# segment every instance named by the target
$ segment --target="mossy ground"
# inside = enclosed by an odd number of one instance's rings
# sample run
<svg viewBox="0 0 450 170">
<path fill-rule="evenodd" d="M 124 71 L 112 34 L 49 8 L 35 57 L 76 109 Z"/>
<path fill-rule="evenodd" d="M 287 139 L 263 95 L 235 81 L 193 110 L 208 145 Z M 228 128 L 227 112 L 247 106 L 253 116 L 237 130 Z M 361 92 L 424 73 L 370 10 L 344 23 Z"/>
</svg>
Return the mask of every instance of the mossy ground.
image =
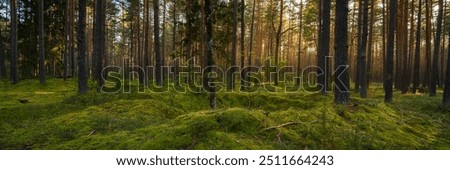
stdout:
<svg viewBox="0 0 450 170">
<path fill-rule="evenodd" d="M 259 92 L 250 94 L 244 93 L 218 93 L 218 109 L 210 110 L 208 106 L 208 98 L 207 94 L 181 93 L 172 92 L 161 94 L 148 93 L 142 94 L 135 93 L 127 94 L 103 94 L 92 91 L 85 96 L 76 95 L 76 80 L 65 81 L 51 78 L 45 85 L 40 85 L 37 80 L 25 80 L 16 85 L 11 85 L 5 82 L 0 82 L 0 149 L 450 149 L 450 110 L 441 106 L 442 91 L 437 97 L 429 97 L 425 94 L 419 95 L 408 95 L 394 94 L 395 102 L 387 105 L 383 101 L 383 91 L 380 85 L 373 85 L 369 92 L 370 98 L 364 100 L 353 96 L 351 104 L 343 106 L 333 104 L 332 95 L 326 96 L 304 93 L 279 93 Z M 27 99 L 29 103 L 21 104 L 18 99 Z M 273 127 L 290 122 L 291 124 L 277 128 Z"/>
</svg>

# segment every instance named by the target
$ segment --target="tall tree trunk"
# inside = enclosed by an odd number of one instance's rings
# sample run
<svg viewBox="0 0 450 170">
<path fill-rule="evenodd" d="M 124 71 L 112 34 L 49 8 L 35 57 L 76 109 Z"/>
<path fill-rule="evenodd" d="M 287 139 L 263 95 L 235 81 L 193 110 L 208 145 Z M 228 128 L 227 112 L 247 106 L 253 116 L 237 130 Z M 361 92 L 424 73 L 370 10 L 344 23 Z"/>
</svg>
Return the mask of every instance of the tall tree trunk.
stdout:
<svg viewBox="0 0 450 170">
<path fill-rule="evenodd" d="M 149 4 L 150 4 L 149 0 L 144 0 L 144 15 L 145 19 L 144 30 L 144 44 L 143 59 L 143 63 L 144 69 L 147 69 L 147 68 L 149 65 L 149 47 L 150 49 L 149 43 L 150 29 L 149 27 L 150 23 Z M 146 70 L 144 75 L 144 85 L 148 85 L 148 79 L 149 79 L 147 70 Z"/>
<path fill-rule="evenodd" d="M 44 11 L 44 0 L 39 0 L 39 41 L 39 65 L 40 83 L 45 85 L 46 79 L 45 74 L 46 76 L 45 67 L 45 57 L 44 38 Z"/>
<path fill-rule="evenodd" d="M 3 31 L 0 25 L 0 79 L 5 79 L 7 78 L 6 73 L 5 55 L 4 38 L 3 40 L 2 34 L 3 36 Z"/>
<path fill-rule="evenodd" d="M 191 70 L 194 63 L 192 58 L 191 60 L 192 41 L 193 37 L 192 34 L 193 30 L 192 26 L 193 22 L 193 13 L 192 4 L 195 2 L 192 0 L 187 0 L 185 12 L 186 14 L 186 29 L 185 36 L 186 34 L 185 41 L 185 56 L 187 61 L 189 61 L 189 76 L 188 80 L 192 80 Z"/>
<path fill-rule="evenodd" d="M 409 63 L 408 60 L 408 23 L 409 11 L 408 9 L 409 5 L 408 0 L 404 1 L 403 10 L 403 19 L 402 17 L 403 22 L 402 29 L 401 27 L 403 33 L 402 42 L 402 56 L 398 57 L 403 57 L 403 61 L 404 62 L 400 63 L 402 71 L 402 76 L 401 80 L 399 77 L 399 81 L 401 82 L 401 92 L 404 94 L 408 92 L 408 88 L 410 83 L 408 78 L 410 73 L 408 70 Z M 410 33 L 413 34 L 413 32 Z"/>
<path fill-rule="evenodd" d="M 443 103 L 445 106 L 450 107 L 450 53 L 449 51 L 447 58 L 447 63 L 446 76 L 444 88 Z M 448 44 L 448 49 L 450 49 L 450 37 L 449 35 Z"/>
<path fill-rule="evenodd" d="M 70 53 L 70 40 L 69 34 L 70 34 L 69 30 L 70 24 L 71 24 L 69 14 L 70 16 L 70 0 L 69 0 L 67 1 L 66 2 L 65 11 L 65 15 L 64 34 L 64 47 L 63 66 L 63 75 L 64 81 L 66 81 L 68 76 L 68 60 Z"/>
<path fill-rule="evenodd" d="M 358 0 L 358 13 L 357 32 L 357 46 L 356 61 L 355 78 L 355 91 L 358 92 L 359 92 L 360 88 L 360 76 L 359 72 L 360 68 L 360 62 L 358 62 L 358 58 L 360 51 L 360 46 L 362 42 L 362 38 L 363 12 L 363 0 Z"/>
<path fill-rule="evenodd" d="M 383 21 L 382 28 L 382 54 L 383 68 L 382 73 L 383 77 L 385 77 L 386 71 L 386 66 L 385 68 L 386 63 L 387 47 L 387 26 L 388 26 L 387 22 L 386 7 L 387 5 L 386 0 L 382 0 L 383 7 L 382 8 L 382 17 Z M 383 81 L 383 87 L 386 87 L 386 81 Z"/>
<path fill-rule="evenodd" d="M 69 16 L 70 16 L 69 22 L 70 22 L 69 30 L 69 34 L 70 52 L 70 66 L 71 74 L 70 74 L 73 78 L 75 75 L 75 69 L 76 71 L 75 62 L 75 15 L 75 0 L 69 0 L 71 5 L 70 6 L 70 12 Z"/>
<path fill-rule="evenodd" d="M 213 27 L 212 12 L 213 8 L 211 2 L 211 0 L 205 0 L 204 9 L 205 16 L 206 36 L 206 42 L 205 42 L 207 50 L 206 51 L 207 63 L 207 67 L 205 75 L 209 75 L 209 73 L 213 71 L 213 67 L 215 64 L 213 56 Z M 213 86 L 208 86 L 209 98 L 210 109 L 215 109 L 216 107 L 216 94 L 215 87 Z M 208 82 L 213 82 L 214 78 L 208 76 Z"/>
<path fill-rule="evenodd" d="M 431 30 L 432 32 L 431 23 L 432 5 L 432 1 L 430 0 L 425 0 L 426 2 L 426 38 L 425 50 L 426 60 L 425 65 L 426 63 L 423 82 L 423 87 L 426 88 L 428 87 L 428 83 L 430 82 L 431 68 L 431 44 Z"/>
<path fill-rule="evenodd" d="M 166 37 L 166 0 L 163 0 L 163 15 L 162 28 L 161 45 L 161 60 L 162 66 L 166 66 L 166 60 L 165 62 L 166 56 L 166 43 L 165 45 Z M 164 70 L 162 72 L 162 80 L 165 80 L 166 78 L 166 74 Z"/>
<path fill-rule="evenodd" d="M 299 19 L 299 27 L 298 44 L 298 48 L 297 65 L 297 85 L 300 86 L 301 86 L 302 81 L 301 78 L 302 71 L 301 67 L 302 49 L 302 38 L 303 28 L 302 30 L 303 22 L 303 0 L 301 0 L 300 3 Z"/>
<path fill-rule="evenodd" d="M 384 86 L 385 92 L 385 102 L 390 103 L 392 102 L 393 94 L 393 67 L 394 47 L 394 39 L 396 27 L 395 25 L 396 21 L 397 7 L 397 0 L 392 0 L 390 1 L 389 10 L 389 25 L 388 38 L 387 51 L 385 69 L 386 73 L 385 74 L 385 88 Z"/>
<path fill-rule="evenodd" d="M 322 86 L 321 91 L 322 94 L 326 94 L 326 93 L 328 89 L 328 77 L 325 75 L 328 75 L 329 71 L 329 65 L 328 61 L 326 57 L 329 56 L 330 42 L 330 15 L 331 1 L 327 0 L 321 0 L 320 11 L 320 16 L 319 22 L 321 22 L 319 30 L 319 39 L 318 60 L 317 58 L 318 66 L 323 72 L 319 71 L 318 80 L 318 84 Z"/>
<path fill-rule="evenodd" d="M 105 47 L 106 49 L 105 42 L 105 31 L 106 13 L 105 9 L 106 7 L 105 0 L 96 0 L 95 16 L 94 45 L 94 57 L 93 55 L 94 60 L 93 65 L 94 77 L 92 78 L 97 79 L 98 87 L 98 91 L 103 86 L 104 82 L 102 74 L 104 61 L 105 53 Z"/>
<path fill-rule="evenodd" d="M 348 65 L 348 11 L 349 13 L 348 4 L 348 0 L 336 0 L 336 11 L 335 16 L 336 14 L 335 25 L 335 46 L 336 52 L 335 50 L 336 55 L 335 60 L 335 67 L 336 69 L 342 66 Z M 350 98 L 350 94 L 348 90 L 349 86 L 349 74 L 347 69 L 342 70 L 336 73 L 343 73 L 341 74 L 335 74 L 334 81 L 336 82 L 335 86 L 334 97 L 334 102 L 338 104 L 345 104 L 349 102 Z"/>
<path fill-rule="evenodd" d="M 359 44 L 359 55 L 358 60 L 359 70 L 358 72 L 359 76 L 360 94 L 361 98 L 366 98 L 367 96 L 367 87 L 366 83 L 367 83 L 366 77 L 367 79 L 366 60 L 367 39 L 368 33 L 368 9 L 369 11 L 368 4 L 368 0 L 363 0 L 363 16 L 361 40 L 361 44 Z"/>
<path fill-rule="evenodd" d="M 283 21 L 284 4 L 284 0 L 280 0 L 280 6 L 279 21 L 278 30 L 277 28 L 276 36 L 275 56 L 275 68 L 276 73 L 274 78 L 274 82 L 275 86 L 279 86 L 278 85 L 279 80 L 278 82 L 279 77 L 278 73 L 279 67 L 279 51 L 281 44 L 282 31 Z"/>
<path fill-rule="evenodd" d="M 172 45 L 172 55 L 174 63 L 174 74 L 173 78 L 174 82 L 178 82 L 179 66 L 180 61 L 181 61 L 179 57 L 178 59 L 177 52 L 176 44 L 177 38 L 177 0 L 174 0 L 173 3 L 173 20 Z"/>
<path fill-rule="evenodd" d="M 17 57 L 18 53 L 17 44 L 18 31 L 17 26 L 18 19 L 17 18 L 17 4 L 16 0 L 11 0 L 10 2 L 11 22 L 11 35 L 10 33 L 11 38 L 11 42 L 10 46 L 11 50 L 10 52 L 11 56 L 10 63 L 10 72 L 11 76 L 10 76 L 12 85 L 13 84 L 17 84 L 19 80 L 18 77 L 18 71 L 17 64 L 18 60 Z"/>
<path fill-rule="evenodd" d="M 160 33 L 159 14 L 159 0 L 153 0 L 154 16 L 154 45 L 156 64 L 156 81 L 159 86 L 163 85 L 162 68 L 162 61 L 160 45 Z"/>
<path fill-rule="evenodd" d="M 367 65 L 367 88 L 369 88 L 370 80 L 372 79 L 373 73 L 373 69 L 372 71 L 373 65 L 373 40 L 374 34 L 375 16 L 375 4 L 376 6 L 375 0 L 371 0 L 370 14 L 370 19 L 369 36 L 367 52 L 367 60 L 368 58 Z"/>
<path fill-rule="evenodd" d="M 414 54 L 415 56 L 414 51 L 415 51 L 414 46 L 415 44 L 413 40 L 414 40 L 415 28 L 415 22 L 416 22 L 414 18 L 415 14 L 415 1 L 411 1 L 410 22 L 411 23 L 410 28 L 409 46 L 409 50 L 407 74 L 406 81 L 408 82 L 407 85 L 408 90 L 409 90 L 411 82 L 412 72 L 413 74 L 412 68 L 413 70 Z"/>
<path fill-rule="evenodd" d="M 446 72 L 445 65 L 445 52 L 446 40 L 445 36 L 447 35 L 446 29 L 442 29 L 443 33 L 442 34 L 443 38 L 441 54 L 441 62 L 440 60 L 441 65 L 441 69 L 440 80 L 441 80 L 439 84 L 440 88 L 442 88 L 444 86 L 445 82 L 445 70 Z M 444 10 L 443 8 L 444 15 L 447 11 L 447 1 L 445 1 L 444 4 Z M 446 18 L 446 17 L 443 17 L 443 22 L 445 26 L 447 21 Z"/>
<path fill-rule="evenodd" d="M 248 61 L 247 63 L 249 67 L 252 67 L 252 60 L 253 48 L 254 30 L 255 14 L 256 0 L 253 0 L 252 7 L 252 13 L 250 33 L 249 48 L 247 61 Z M 253 70 L 249 69 L 249 73 L 245 73 L 248 74 L 252 72 L 252 71 Z M 249 78 L 246 80 L 250 81 L 250 77 L 246 77 Z"/>
<path fill-rule="evenodd" d="M 240 48 L 241 68 L 240 68 L 242 72 L 241 73 L 240 79 L 241 81 L 241 88 L 243 88 L 245 84 L 245 73 L 247 72 L 243 71 L 243 70 L 245 66 L 245 0 L 241 0 L 241 21 L 241 25 Z"/>
<path fill-rule="evenodd" d="M 415 55 L 414 64 L 414 68 L 413 79 L 414 77 L 413 84 L 412 93 L 414 93 L 415 94 L 417 89 L 419 85 L 420 77 L 420 50 L 420 44 L 421 30 L 421 26 L 422 4 L 422 0 L 419 0 L 419 8 L 417 25 L 416 36 Z"/>
<path fill-rule="evenodd" d="M 237 58 L 236 54 L 237 52 L 237 36 L 238 20 L 237 15 L 238 17 L 238 0 L 233 0 L 233 22 L 232 39 L 231 65 L 230 70 L 228 77 L 228 88 L 234 90 L 235 84 L 235 78 L 234 73 L 236 72 L 236 68 L 235 68 L 237 64 L 236 62 Z"/>
<path fill-rule="evenodd" d="M 440 47 L 441 41 L 440 43 L 441 37 L 442 28 L 443 12 L 443 0 L 439 0 L 439 8 L 437 20 L 437 29 L 434 44 L 433 62 L 432 69 L 432 73 L 430 85 L 430 96 L 436 96 L 436 93 L 437 81 L 439 77 L 439 73 L 438 64 Z"/>
<path fill-rule="evenodd" d="M 78 5 L 78 18 L 79 16 L 78 23 L 78 28 L 77 33 L 78 45 L 77 43 L 78 49 L 78 92 L 79 94 L 83 94 L 87 93 L 88 89 L 87 79 L 88 79 L 86 63 L 86 41 L 85 37 L 86 31 L 86 0 L 79 0 Z"/>
</svg>

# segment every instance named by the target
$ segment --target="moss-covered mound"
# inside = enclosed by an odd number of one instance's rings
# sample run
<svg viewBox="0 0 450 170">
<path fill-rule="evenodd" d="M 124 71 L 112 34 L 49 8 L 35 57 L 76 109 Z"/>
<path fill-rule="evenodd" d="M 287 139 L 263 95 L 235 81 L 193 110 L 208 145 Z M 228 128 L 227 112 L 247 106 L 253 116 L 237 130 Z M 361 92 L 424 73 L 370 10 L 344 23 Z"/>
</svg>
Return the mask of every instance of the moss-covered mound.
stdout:
<svg viewBox="0 0 450 170">
<path fill-rule="evenodd" d="M 261 92 L 249 94 L 243 93 L 218 93 L 218 110 L 208 109 L 208 96 L 203 94 L 169 92 L 162 94 L 145 93 L 117 94 L 104 94 L 93 92 L 83 96 L 76 95 L 76 81 L 49 80 L 46 85 L 41 85 L 35 80 L 26 80 L 15 86 L 10 85 L 4 82 L 0 83 L 0 149 L 450 149 L 450 111 L 440 106 L 441 96 L 431 98 L 426 95 L 395 95 L 395 103 L 385 105 L 380 87 L 372 86 L 369 99 L 352 98 L 352 103 L 346 106 L 333 105 L 332 96 L 322 96 L 317 94 L 299 93 L 294 94 Z M 18 101 L 23 99 L 27 100 L 26 104 Z"/>
</svg>

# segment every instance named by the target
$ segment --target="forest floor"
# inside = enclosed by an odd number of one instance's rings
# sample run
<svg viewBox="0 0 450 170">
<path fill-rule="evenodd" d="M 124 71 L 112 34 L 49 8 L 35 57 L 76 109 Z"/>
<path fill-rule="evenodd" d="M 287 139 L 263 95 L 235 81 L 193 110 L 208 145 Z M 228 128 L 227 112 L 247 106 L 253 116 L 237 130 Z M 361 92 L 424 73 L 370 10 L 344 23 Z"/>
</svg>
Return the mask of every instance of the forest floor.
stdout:
<svg viewBox="0 0 450 170">
<path fill-rule="evenodd" d="M 135 93 L 127 94 L 106 94 L 92 91 L 82 97 L 76 94 L 76 80 L 65 81 L 51 78 L 45 85 L 40 85 L 37 80 L 25 80 L 16 85 L 0 82 L 0 149 L 282 149 L 450 149 L 450 109 L 441 107 L 442 91 L 435 97 L 430 97 L 426 94 L 406 95 L 395 93 L 393 104 L 384 104 L 383 99 L 383 91 L 381 85 L 372 86 L 369 91 L 369 99 L 360 99 L 356 93 L 352 94 L 351 104 L 343 106 L 333 104 L 332 95 L 326 96 L 306 93 L 272 93 L 266 92 L 250 93 L 221 93 L 217 95 L 218 109 L 210 110 L 208 106 L 208 98 L 207 94 L 181 93 L 172 92 L 161 94 L 148 93 L 142 94 Z"/>
</svg>

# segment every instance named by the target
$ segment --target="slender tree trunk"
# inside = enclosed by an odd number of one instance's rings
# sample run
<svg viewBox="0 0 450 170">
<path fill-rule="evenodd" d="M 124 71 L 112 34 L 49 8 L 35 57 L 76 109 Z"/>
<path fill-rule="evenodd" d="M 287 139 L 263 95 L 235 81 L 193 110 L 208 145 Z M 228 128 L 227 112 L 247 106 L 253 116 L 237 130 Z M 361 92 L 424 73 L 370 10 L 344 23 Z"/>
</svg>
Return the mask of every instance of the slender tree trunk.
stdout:
<svg viewBox="0 0 450 170">
<path fill-rule="evenodd" d="M 0 79 L 5 79 L 7 78 L 6 73 L 5 55 L 4 50 L 5 52 L 4 41 L 4 40 L 2 36 L 3 35 L 3 31 L 1 27 L 1 24 L 0 27 Z"/>
<path fill-rule="evenodd" d="M 415 94 L 417 89 L 419 85 L 420 74 L 419 70 L 420 72 L 420 44 L 421 30 L 421 26 L 422 4 L 422 0 L 419 0 L 419 8 L 417 25 L 416 36 L 415 55 L 414 63 L 414 67 L 413 71 L 414 71 L 413 75 L 414 81 L 413 79 L 413 84 L 412 93 Z"/>
<path fill-rule="evenodd" d="M 162 68 L 162 63 L 163 61 L 161 56 L 160 41 L 160 37 L 159 10 L 159 0 L 153 0 L 154 16 L 154 45 L 156 64 L 156 81 L 159 86 L 163 85 Z"/>
<path fill-rule="evenodd" d="M 166 43 L 165 45 L 166 37 L 166 0 L 163 0 L 163 15 L 162 28 L 161 45 L 161 60 L 162 66 L 166 66 L 166 60 L 165 62 L 166 56 Z M 166 78 L 166 74 L 164 70 L 160 73 L 162 73 L 162 80 L 165 80 Z"/>
<path fill-rule="evenodd" d="M 86 41 L 85 37 L 86 31 L 86 0 L 79 0 L 78 5 L 78 18 L 79 16 L 78 23 L 78 33 L 77 35 L 78 43 L 78 92 L 79 94 L 83 94 L 87 93 L 88 89 L 87 79 L 88 79 L 86 63 Z"/>
<path fill-rule="evenodd" d="M 240 81 L 241 79 L 241 88 L 243 88 L 245 84 L 245 73 L 247 72 L 243 71 L 243 70 L 245 66 L 245 0 L 241 0 L 241 21 L 241 26 L 240 47 L 241 69 L 242 73 L 241 71 Z"/>
<path fill-rule="evenodd" d="M 76 71 L 75 64 L 75 34 L 74 36 L 75 30 L 75 9 L 75 4 L 74 0 L 69 0 L 71 5 L 70 6 L 70 12 L 69 16 L 70 16 L 69 22 L 70 22 L 69 30 L 69 34 L 70 52 L 70 66 L 71 74 L 70 74 L 73 78 L 75 75 L 75 69 Z"/>
<path fill-rule="evenodd" d="M 68 76 L 68 60 L 70 53 L 70 36 L 69 28 L 71 23 L 70 22 L 70 16 L 69 18 L 70 12 L 70 0 L 68 0 L 69 1 L 66 1 L 65 11 L 65 15 L 64 34 L 64 47 L 63 66 L 63 75 L 64 81 L 66 81 Z"/>
<path fill-rule="evenodd" d="M 173 79 L 174 77 L 174 82 L 178 82 L 179 70 L 179 64 L 181 60 L 180 59 L 177 55 L 176 40 L 177 42 L 177 0 L 174 0 L 173 5 L 173 23 L 172 48 L 172 53 L 174 64 L 174 74 Z"/>
<path fill-rule="evenodd" d="M 252 67 L 252 61 L 253 47 L 254 31 L 255 14 L 256 0 L 253 0 L 252 7 L 252 16 L 251 20 L 250 37 L 249 44 L 248 59 L 248 63 L 247 63 L 249 67 Z M 252 71 L 253 70 L 249 69 L 247 74 L 251 73 Z M 250 81 L 250 77 L 249 76 L 247 80 Z"/>
<path fill-rule="evenodd" d="M 387 47 L 386 48 L 387 42 L 387 22 L 386 7 L 387 5 L 386 0 L 382 0 L 383 7 L 382 8 L 382 17 L 383 21 L 382 28 L 382 52 L 383 68 L 382 73 L 383 77 L 385 77 L 386 71 L 386 66 L 385 68 L 386 63 Z M 383 81 L 383 87 L 386 87 L 386 81 Z"/>
<path fill-rule="evenodd" d="M 432 69 L 432 73 L 430 85 L 430 96 L 436 96 L 436 93 L 437 81 L 439 77 L 439 71 L 438 64 L 440 47 L 441 41 L 440 43 L 441 37 L 442 28 L 443 12 L 443 0 L 439 0 L 439 8 L 437 20 L 437 29 L 434 44 L 433 62 Z"/>
<path fill-rule="evenodd" d="M 441 62 L 440 60 L 441 65 L 441 69 L 440 80 L 441 80 L 439 84 L 440 88 L 442 88 L 444 86 L 445 82 L 445 70 L 446 72 L 445 65 L 445 52 L 446 40 L 445 36 L 447 35 L 446 29 L 442 29 L 443 33 L 442 34 L 443 38 L 441 54 Z M 445 1 L 443 10 L 444 14 L 447 12 L 447 1 Z M 447 21 L 446 18 L 446 17 L 443 17 L 443 22 L 445 26 Z"/>
<path fill-rule="evenodd" d="M 360 76 L 359 72 L 360 68 L 360 62 L 358 62 L 358 57 L 360 53 L 360 49 L 362 42 L 362 37 L 363 13 L 363 0 L 359 0 L 358 5 L 358 13 L 357 32 L 357 47 L 356 62 L 356 67 L 355 72 L 356 70 L 355 77 L 355 91 L 358 92 L 359 92 L 360 88 Z"/>
<path fill-rule="evenodd" d="M 425 51 L 426 59 L 426 63 L 424 75 L 423 84 L 423 88 L 427 88 L 430 81 L 431 69 L 431 45 L 431 28 L 431 20 L 432 4 L 431 0 L 425 0 L 426 6 L 426 38 Z"/>
<path fill-rule="evenodd" d="M 44 0 L 39 0 L 39 42 L 39 65 L 40 83 L 45 85 L 46 79 L 45 74 L 46 76 L 45 67 L 45 57 L 44 38 Z"/>
<path fill-rule="evenodd" d="M 359 55 L 358 60 L 359 64 L 359 72 L 358 70 L 360 85 L 360 94 L 361 98 L 366 98 L 367 96 L 367 87 L 366 83 L 367 83 L 366 77 L 367 79 L 366 60 L 367 39 L 368 33 L 368 9 L 369 11 L 368 4 L 368 0 L 363 0 L 363 14 L 362 31 L 361 44 L 359 44 Z"/>
<path fill-rule="evenodd" d="M 445 106 L 450 107 L 450 53 L 449 51 L 447 58 L 447 63 L 446 76 L 444 88 L 443 103 Z M 450 49 L 450 37 L 449 35 L 448 44 L 448 49 Z"/>
<path fill-rule="evenodd" d="M 374 34 L 375 16 L 375 4 L 376 6 L 375 0 L 371 0 L 370 6 L 370 19 L 369 36 L 367 52 L 367 60 L 368 58 L 367 67 L 367 88 L 369 88 L 370 80 L 372 79 L 373 73 L 373 69 L 372 71 L 373 65 L 373 38 Z"/>
<path fill-rule="evenodd" d="M 205 42 L 207 49 L 206 51 L 207 63 L 206 75 L 209 75 L 210 72 L 214 71 L 212 66 L 216 65 L 215 64 L 213 56 L 213 29 L 212 12 L 213 8 L 211 2 L 211 0 L 205 0 L 205 8 L 204 6 L 206 33 L 206 42 Z M 211 110 L 216 108 L 216 94 L 215 87 L 213 86 L 208 86 L 209 98 L 209 102 Z M 214 78 L 208 76 L 208 82 L 213 82 Z"/>
<path fill-rule="evenodd" d="M 299 20 L 299 27 L 298 44 L 298 48 L 297 65 L 297 85 L 300 86 L 301 86 L 302 81 L 301 78 L 302 71 L 301 67 L 302 49 L 302 38 L 303 28 L 302 30 L 303 22 L 303 0 L 301 0 L 300 3 Z"/>
<path fill-rule="evenodd" d="M 409 47 L 409 55 L 407 73 L 407 77 L 404 79 L 407 79 L 407 86 L 408 90 L 409 90 L 411 83 L 411 79 L 413 71 L 412 72 L 413 67 L 414 57 L 414 50 L 415 52 L 414 46 L 415 44 L 413 40 L 414 40 L 415 28 L 415 18 L 414 20 L 415 12 L 415 1 L 411 1 L 410 22 L 411 23 L 410 28 Z"/>
<path fill-rule="evenodd" d="M 143 65 L 145 69 L 149 66 L 149 47 L 150 49 L 149 43 L 150 29 L 149 27 L 150 23 L 149 4 L 150 4 L 149 0 L 144 0 L 144 10 L 145 14 L 144 15 L 145 19 L 144 32 L 144 47 L 143 58 L 144 56 L 143 63 L 144 61 Z M 146 69 L 144 76 L 144 85 L 148 85 L 148 78 L 149 80 L 148 74 L 149 74 L 147 70 Z"/>
<path fill-rule="evenodd" d="M 409 63 L 408 60 L 408 21 L 409 13 L 408 15 L 409 10 L 408 9 L 409 5 L 408 0 L 404 1 L 403 10 L 403 22 L 402 29 L 401 27 L 403 33 L 402 42 L 402 56 L 398 56 L 403 58 L 403 62 L 398 65 L 401 65 L 402 73 L 402 78 L 398 78 L 401 83 L 401 92 L 405 95 L 408 91 L 409 84 L 410 84 L 408 76 L 411 73 L 408 70 Z M 410 33 L 413 34 L 413 32 Z"/>
<path fill-rule="evenodd" d="M 11 50 L 10 52 L 11 56 L 10 65 L 10 72 L 11 76 L 10 76 L 12 85 L 13 84 L 17 84 L 19 80 L 18 78 L 17 57 L 18 53 L 17 44 L 17 38 L 18 34 L 17 25 L 18 20 L 17 17 L 17 4 L 16 0 L 11 0 L 10 2 L 11 22 L 11 32 L 10 37 L 11 35 L 11 42 L 10 46 Z"/>
<path fill-rule="evenodd" d="M 395 25 L 396 21 L 397 7 L 397 0 L 391 0 L 390 2 L 389 9 L 390 7 L 389 14 L 389 24 L 388 39 L 387 52 L 385 68 L 386 73 L 385 74 L 385 88 L 384 86 L 385 92 L 385 102 L 390 103 L 392 102 L 393 94 L 393 68 L 394 48 L 394 39 L 396 27 Z"/>
<path fill-rule="evenodd" d="M 321 70 L 319 71 L 318 80 L 318 84 L 322 86 L 321 91 L 321 93 L 325 95 L 328 89 L 328 81 L 329 65 L 328 61 L 326 57 L 329 56 L 330 42 L 330 15 L 331 1 L 327 0 L 321 0 L 320 6 L 320 16 L 321 16 L 319 20 L 320 24 L 319 33 L 319 43 L 318 56 L 317 63 L 318 61 L 318 66 Z"/>
<path fill-rule="evenodd" d="M 278 82 L 279 76 L 278 77 L 279 63 L 279 51 L 281 44 L 282 30 L 283 20 L 284 4 L 284 0 L 280 0 L 280 6 L 279 21 L 278 30 L 277 28 L 276 36 L 275 56 L 275 65 L 276 71 L 277 73 L 275 74 L 274 81 L 275 86 L 278 86 Z"/>
<path fill-rule="evenodd" d="M 192 13 L 193 13 L 192 10 L 193 10 L 191 5 L 194 3 L 193 0 L 187 0 L 186 7 L 186 11 L 185 11 L 187 19 L 186 20 L 186 29 L 185 48 L 185 52 L 186 60 L 189 61 L 189 71 L 190 71 L 188 80 L 192 81 L 191 68 L 192 70 L 193 64 L 193 59 L 191 59 L 192 42 L 193 36 L 192 34 L 193 30 L 192 25 L 193 21 L 193 17 L 194 17 Z"/>
<path fill-rule="evenodd" d="M 228 77 L 228 88 L 234 90 L 235 84 L 235 78 L 234 73 L 236 72 L 236 68 L 235 68 L 237 65 L 236 61 L 237 59 L 236 52 L 237 54 L 237 37 L 238 19 L 238 0 L 233 0 L 233 22 L 232 39 L 231 66 L 230 71 Z"/>
<path fill-rule="evenodd" d="M 348 11 L 349 13 L 348 4 L 348 0 L 336 0 L 336 12 L 335 27 L 336 31 L 335 32 L 335 46 L 336 51 L 335 64 L 335 68 L 338 68 L 342 66 L 348 65 Z M 334 81 L 339 83 L 335 84 L 334 98 L 334 102 L 338 104 L 344 104 L 348 103 L 350 99 L 349 86 L 349 74 L 347 69 L 337 72 L 343 74 L 335 74 Z"/>
<path fill-rule="evenodd" d="M 105 0 L 96 0 L 95 17 L 95 27 L 94 33 L 95 31 L 94 38 L 94 46 L 93 67 L 94 74 L 93 72 L 94 77 L 92 78 L 97 79 L 98 87 L 98 91 L 103 86 L 104 82 L 102 74 L 104 61 L 105 53 L 105 47 L 106 49 L 105 42 L 105 31 L 106 13 L 105 9 L 106 7 Z"/>
</svg>

